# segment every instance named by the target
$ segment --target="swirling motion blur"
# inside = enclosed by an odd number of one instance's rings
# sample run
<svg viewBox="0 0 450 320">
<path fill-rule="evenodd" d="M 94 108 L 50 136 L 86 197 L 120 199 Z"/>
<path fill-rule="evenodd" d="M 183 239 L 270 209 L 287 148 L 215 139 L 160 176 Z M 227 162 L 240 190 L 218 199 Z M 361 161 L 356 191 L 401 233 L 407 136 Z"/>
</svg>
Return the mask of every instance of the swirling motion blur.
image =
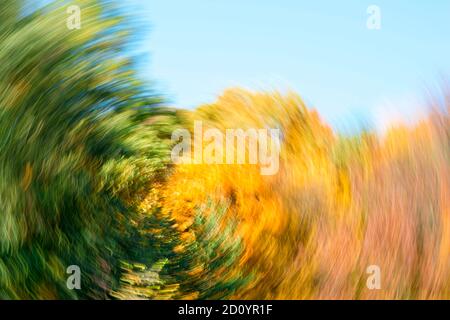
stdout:
<svg viewBox="0 0 450 320">
<path fill-rule="evenodd" d="M 15 0 L 2 0 L 0 11 L 0 281 L 0 299 L 249 299 L 413 299 L 450 299 L 450 128 L 449 124 L 450 96 L 447 92 L 436 98 L 428 116 L 415 126 L 397 126 L 381 136 L 369 131 L 352 136 L 341 136 L 324 123 L 316 112 L 308 109 L 297 94 L 258 93 L 237 89 L 229 89 L 214 103 L 190 111 L 163 107 L 162 99 L 136 77 L 133 62 L 124 55 L 130 32 L 110 2 L 89 0 L 76 1 L 83 9 L 83 27 L 75 32 L 66 28 L 66 2 L 51 4 L 29 14 L 24 14 L 24 2 Z M 191 128 L 196 119 L 214 128 L 280 128 L 282 135 L 279 172 L 272 176 L 262 176 L 257 165 L 174 165 L 170 163 L 171 133 L 178 128 Z M 70 290 L 66 284 L 66 267 L 77 264 L 82 272 L 81 290 Z M 366 285 L 366 268 L 371 265 L 380 266 L 382 283 L 380 290 L 370 290 Z"/>
</svg>

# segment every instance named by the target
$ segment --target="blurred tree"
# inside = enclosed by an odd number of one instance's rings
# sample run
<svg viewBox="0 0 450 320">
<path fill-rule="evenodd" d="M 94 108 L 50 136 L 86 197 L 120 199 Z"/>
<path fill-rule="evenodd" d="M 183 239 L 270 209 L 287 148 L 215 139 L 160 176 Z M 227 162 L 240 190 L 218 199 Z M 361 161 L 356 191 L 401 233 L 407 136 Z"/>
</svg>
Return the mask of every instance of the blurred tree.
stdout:
<svg viewBox="0 0 450 320">
<path fill-rule="evenodd" d="M 124 246 L 133 217 L 132 201 L 124 195 L 139 195 L 157 176 L 168 160 L 168 144 L 158 131 L 142 121 L 153 114 L 160 99 L 144 92 L 142 84 L 136 79 L 129 60 L 120 55 L 127 40 L 127 35 L 120 26 L 120 18 L 112 11 L 108 11 L 108 2 L 76 1 L 83 11 L 83 27 L 79 30 L 67 30 L 65 6 L 62 2 L 47 5 L 24 17 L 20 17 L 22 1 L 2 0 L 0 12 L 0 146 L 0 298 L 106 298 L 120 276 L 119 261 L 126 258 L 127 250 Z M 82 290 L 69 290 L 66 286 L 66 268 L 70 265 L 79 265 L 82 276 Z"/>
</svg>

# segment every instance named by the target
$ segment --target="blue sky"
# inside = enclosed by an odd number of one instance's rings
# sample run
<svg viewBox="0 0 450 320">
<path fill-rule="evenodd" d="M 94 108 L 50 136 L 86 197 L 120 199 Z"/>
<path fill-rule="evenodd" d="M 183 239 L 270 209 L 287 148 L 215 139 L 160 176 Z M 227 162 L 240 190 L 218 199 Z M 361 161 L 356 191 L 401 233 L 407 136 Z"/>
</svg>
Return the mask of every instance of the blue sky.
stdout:
<svg viewBox="0 0 450 320">
<path fill-rule="evenodd" d="M 412 118 L 422 113 L 419 102 L 425 95 L 427 88 L 438 86 L 440 77 L 450 74 L 450 1 L 446 0 L 405 0 L 367 1 L 347 0 L 343 1 L 233 0 L 135 0 L 139 16 L 152 26 L 140 49 L 145 58 L 142 70 L 143 76 L 157 81 L 159 88 L 168 95 L 173 105 L 189 108 L 211 101 L 229 86 L 241 86 L 253 89 L 264 89 L 295 90 L 328 121 L 335 127 L 358 122 L 362 119 L 383 124 L 397 117 Z M 368 5 L 378 5 L 381 10 L 381 30 L 369 30 L 366 26 Z"/>
</svg>

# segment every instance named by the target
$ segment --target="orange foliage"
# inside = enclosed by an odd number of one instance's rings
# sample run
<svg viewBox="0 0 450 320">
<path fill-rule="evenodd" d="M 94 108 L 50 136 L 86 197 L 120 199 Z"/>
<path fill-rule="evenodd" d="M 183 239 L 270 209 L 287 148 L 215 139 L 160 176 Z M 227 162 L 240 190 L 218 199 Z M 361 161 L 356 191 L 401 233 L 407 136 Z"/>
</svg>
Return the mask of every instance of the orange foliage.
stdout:
<svg viewBox="0 0 450 320">
<path fill-rule="evenodd" d="M 383 139 L 375 135 L 364 134 L 354 139 L 337 137 L 329 127 L 322 122 L 316 112 L 308 110 L 300 98 L 293 94 L 283 96 L 277 93 L 253 93 L 238 89 L 226 91 L 214 104 L 203 106 L 189 114 L 190 121 L 199 120 L 217 129 L 277 127 L 281 129 L 283 137 L 280 158 L 280 170 L 275 176 L 261 176 L 257 165 L 177 165 L 166 184 L 159 189 L 162 211 L 175 219 L 178 230 L 186 233 L 185 239 L 189 238 L 189 228 L 196 214 L 196 209 L 210 199 L 230 202 L 225 218 L 237 221 L 236 233 L 244 240 L 244 251 L 235 270 L 253 276 L 252 281 L 236 293 L 234 298 L 255 299 L 307 299 L 320 298 L 357 299 L 450 298 L 450 213 L 448 127 L 448 115 L 438 115 L 440 123 L 427 118 L 414 128 L 403 127 L 392 129 Z M 382 286 L 380 290 L 369 290 L 366 286 L 366 268 L 371 265 L 379 265 L 382 272 Z"/>
</svg>

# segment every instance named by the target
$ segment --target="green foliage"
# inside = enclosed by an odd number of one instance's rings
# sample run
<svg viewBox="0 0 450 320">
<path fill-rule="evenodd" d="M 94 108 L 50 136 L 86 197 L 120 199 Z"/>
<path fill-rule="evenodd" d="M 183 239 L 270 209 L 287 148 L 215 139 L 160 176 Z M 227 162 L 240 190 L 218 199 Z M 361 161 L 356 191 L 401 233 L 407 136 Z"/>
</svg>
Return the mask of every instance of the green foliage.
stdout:
<svg viewBox="0 0 450 320">
<path fill-rule="evenodd" d="M 203 297 L 225 297 L 232 293 L 239 279 L 226 280 L 213 272 L 231 265 L 240 252 L 240 241 L 232 242 L 226 239 L 229 230 L 219 236 L 213 229 L 219 218 L 213 214 L 209 220 L 197 219 L 195 226 L 197 238 L 182 254 L 173 252 L 175 247 L 183 243 L 170 218 L 160 214 L 159 210 L 144 213 L 138 207 L 155 182 L 163 180 L 168 171 L 171 132 L 183 121 L 174 111 L 159 107 L 161 99 L 153 94 L 135 76 L 131 61 L 123 57 L 124 45 L 130 40 L 120 18 L 108 3 L 94 1 L 56 2 L 21 18 L 23 4 L 17 1 L 2 0 L 0 19 L 0 131 L 0 299 L 145 298 L 179 297 L 197 291 Z M 80 4 L 83 15 L 82 29 L 67 30 L 65 9 L 72 3 Z M 77 264 L 81 270 L 81 290 L 68 290 L 66 268 Z M 190 276 L 188 272 L 200 265 L 205 268 L 201 276 Z"/>
<path fill-rule="evenodd" d="M 219 204 L 215 204 L 211 201 L 198 210 L 194 223 L 192 227 L 196 236 L 196 240 L 189 244 L 183 254 L 182 258 L 177 260 L 177 271 L 181 272 L 180 276 L 181 287 L 183 294 L 198 293 L 197 299 L 223 299 L 230 298 L 236 290 L 251 280 L 251 276 L 242 274 L 236 271 L 235 266 L 239 263 L 239 259 L 243 251 L 243 246 L 242 239 L 234 233 L 237 221 L 226 221 L 225 216 L 228 206 L 226 203 Z M 199 268 L 202 272 L 191 272 Z"/>
<path fill-rule="evenodd" d="M 50 5 L 25 17 L 19 17 L 19 1 L 2 1 L 1 13 L 9 19 L 1 19 L 0 32 L 0 185 L 0 298 L 105 298 L 117 282 L 120 260 L 126 258 L 126 248 L 122 245 L 127 235 L 123 231 L 134 212 L 124 200 L 124 195 L 136 193 L 153 181 L 168 160 L 168 142 L 155 129 L 141 121 L 157 112 L 154 108 L 161 99 L 144 93 L 131 68 L 131 62 L 118 55 L 126 39 L 122 29 L 117 27 L 119 19 L 95 1 L 79 1 L 83 11 L 83 26 L 81 30 L 68 30 L 65 24 L 67 16 L 63 5 Z M 81 266 L 82 286 L 85 290 L 71 291 L 66 288 L 66 268 L 73 264 Z"/>
<path fill-rule="evenodd" d="M 195 239 L 191 240 L 183 240 L 180 232 L 176 230 L 174 223 L 170 218 L 164 216 L 157 210 L 141 220 L 140 227 L 133 229 L 136 233 L 128 239 L 133 239 L 134 245 L 129 245 L 131 262 L 122 264 L 122 269 L 126 272 L 122 278 L 122 285 L 114 295 L 118 299 L 225 299 L 230 297 L 242 286 L 252 278 L 235 271 L 235 267 L 243 251 L 243 244 L 241 238 L 235 234 L 236 223 L 225 220 L 224 214 L 228 208 L 227 204 L 215 204 L 211 201 L 197 210 L 195 220 L 190 230 Z M 183 246 L 182 250 L 174 250 L 179 246 Z"/>
</svg>

